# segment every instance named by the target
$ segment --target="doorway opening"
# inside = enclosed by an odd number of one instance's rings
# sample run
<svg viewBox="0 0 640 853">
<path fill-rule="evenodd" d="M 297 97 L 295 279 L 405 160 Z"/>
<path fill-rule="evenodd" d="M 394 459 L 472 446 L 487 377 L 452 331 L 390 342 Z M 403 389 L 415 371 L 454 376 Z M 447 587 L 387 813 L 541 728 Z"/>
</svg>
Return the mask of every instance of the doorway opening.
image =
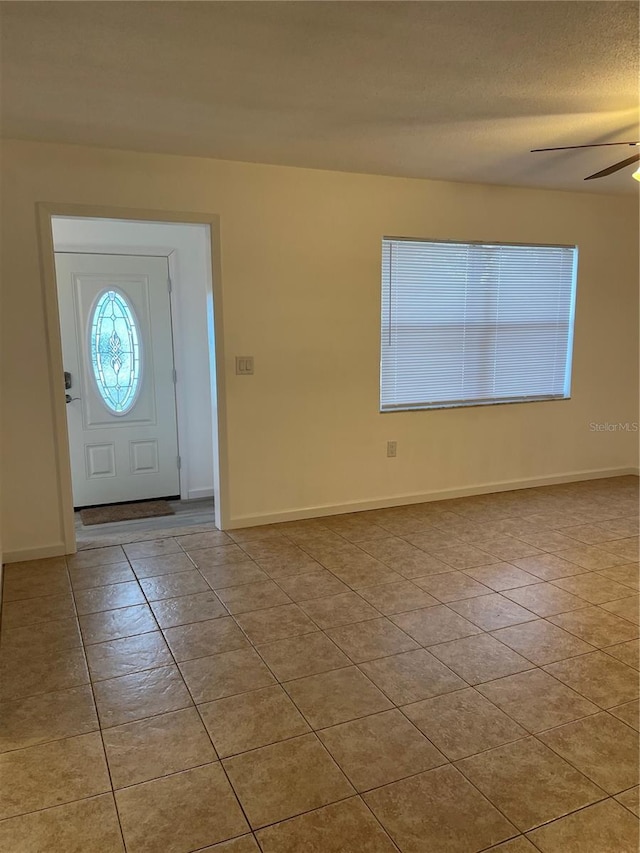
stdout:
<svg viewBox="0 0 640 853">
<path fill-rule="evenodd" d="M 45 212 L 49 219 L 59 321 L 66 430 L 71 494 L 66 513 L 90 507 L 113 507 L 166 500 L 170 516 L 84 526 L 77 513 L 64 521 L 71 550 L 111 539 L 128 524 L 135 532 L 214 522 L 222 528 L 218 402 L 217 347 L 212 252 L 213 223 L 208 217 L 201 223 L 189 215 L 185 221 L 88 216 L 61 209 Z"/>
</svg>

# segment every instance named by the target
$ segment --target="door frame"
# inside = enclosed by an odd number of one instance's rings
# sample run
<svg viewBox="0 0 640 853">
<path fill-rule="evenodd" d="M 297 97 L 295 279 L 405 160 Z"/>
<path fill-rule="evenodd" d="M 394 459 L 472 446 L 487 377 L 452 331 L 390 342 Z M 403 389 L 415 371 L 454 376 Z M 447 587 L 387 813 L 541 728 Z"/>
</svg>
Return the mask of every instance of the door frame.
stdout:
<svg viewBox="0 0 640 853">
<path fill-rule="evenodd" d="M 206 283 L 207 318 L 211 391 L 210 399 L 212 412 L 214 473 L 214 505 L 216 526 L 221 529 L 228 527 L 230 518 L 229 504 L 228 449 L 222 295 L 220 252 L 220 223 L 218 214 L 124 208 L 111 206 L 40 202 L 36 204 L 38 236 L 45 317 L 45 331 L 51 394 L 59 515 L 66 554 L 76 553 L 76 544 L 70 458 L 63 373 L 62 347 L 55 264 L 55 251 L 51 218 L 58 216 L 205 225 L 209 229 L 211 274 Z"/>
</svg>

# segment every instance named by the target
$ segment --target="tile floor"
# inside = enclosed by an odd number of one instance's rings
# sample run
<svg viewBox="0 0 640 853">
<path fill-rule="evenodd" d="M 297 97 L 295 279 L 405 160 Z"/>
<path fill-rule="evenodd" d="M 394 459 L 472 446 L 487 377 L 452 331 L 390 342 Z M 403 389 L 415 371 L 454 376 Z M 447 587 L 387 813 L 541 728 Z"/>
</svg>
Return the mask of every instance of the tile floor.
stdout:
<svg viewBox="0 0 640 853">
<path fill-rule="evenodd" d="M 0 660 L 0 849 L 13 853 L 214 853 L 480 853 L 638 853 L 638 478 L 624 477 L 445 501 L 222 533 L 208 523 L 189 528 L 127 529 L 103 548 L 86 547 L 74 556 L 6 566 Z"/>
</svg>

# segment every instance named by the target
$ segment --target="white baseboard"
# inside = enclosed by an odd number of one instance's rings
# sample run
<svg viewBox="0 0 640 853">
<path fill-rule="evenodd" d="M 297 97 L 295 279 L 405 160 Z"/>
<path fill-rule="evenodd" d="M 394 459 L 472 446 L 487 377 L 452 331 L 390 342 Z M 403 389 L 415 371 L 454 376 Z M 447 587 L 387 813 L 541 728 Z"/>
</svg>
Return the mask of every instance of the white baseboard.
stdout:
<svg viewBox="0 0 640 853">
<path fill-rule="evenodd" d="M 636 467 L 619 468 L 572 472 L 551 476 L 507 481 L 429 492 L 400 495 L 395 497 L 361 501 L 355 501 L 341 504 L 309 507 L 296 510 L 286 510 L 279 512 L 232 517 L 227 529 L 232 529 L 348 513 L 428 502 L 489 493 L 588 480 L 640 474 L 640 470 Z"/>
<path fill-rule="evenodd" d="M 409 494 L 371 500 L 349 502 L 341 504 L 307 507 L 300 509 L 233 517 L 226 529 L 233 529 L 289 521 L 420 503 L 439 500 L 549 485 L 629 475 L 640 475 L 640 470 L 637 466 L 611 469 L 600 469 L 568 473 L 544 477 L 499 482 L 430 492 Z M 2 554 L 4 564 L 65 555 L 68 551 L 62 541 L 34 548 L 10 550 Z M 200 489 L 189 493 L 191 499 L 205 498 L 214 496 L 212 490 Z"/>
<path fill-rule="evenodd" d="M 5 552 L 2 554 L 4 563 L 12 563 L 59 556 L 63 556 L 68 553 L 65 543 L 59 542 L 34 548 L 30 548 L 11 550 Z"/>
<path fill-rule="evenodd" d="M 201 488 L 199 489 L 192 489 L 187 492 L 186 500 L 194 500 L 212 498 L 214 497 L 214 492 L 213 488 Z"/>
</svg>

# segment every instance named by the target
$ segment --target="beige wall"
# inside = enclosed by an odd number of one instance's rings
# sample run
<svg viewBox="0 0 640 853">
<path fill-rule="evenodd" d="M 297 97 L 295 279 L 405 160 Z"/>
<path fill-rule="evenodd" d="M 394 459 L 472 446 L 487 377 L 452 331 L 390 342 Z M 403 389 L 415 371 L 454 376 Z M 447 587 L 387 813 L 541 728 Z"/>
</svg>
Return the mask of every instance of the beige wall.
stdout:
<svg viewBox="0 0 640 853">
<path fill-rule="evenodd" d="M 638 466 L 636 433 L 592 431 L 590 423 L 638 421 L 638 222 L 636 197 L 577 194 L 390 178 L 35 143 L 8 142 L 3 153 L 3 311 L 2 356 L 4 407 L 3 442 L 3 547 L 13 558 L 26 549 L 60 547 L 62 535 L 56 496 L 52 411 L 35 212 L 35 202 L 75 203 L 138 208 L 208 212 L 220 215 L 231 518 L 235 526 L 300 511 L 310 515 L 328 509 L 407 501 L 416 496 L 629 470 Z M 378 413 L 380 242 L 383 235 L 472 240 L 578 244 L 580 251 L 572 397 L 570 401 L 389 414 Z M 255 356 L 255 376 L 235 377 L 232 363 L 236 354 Z M 398 441 L 398 458 L 386 459 L 386 440 Z"/>
</svg>

